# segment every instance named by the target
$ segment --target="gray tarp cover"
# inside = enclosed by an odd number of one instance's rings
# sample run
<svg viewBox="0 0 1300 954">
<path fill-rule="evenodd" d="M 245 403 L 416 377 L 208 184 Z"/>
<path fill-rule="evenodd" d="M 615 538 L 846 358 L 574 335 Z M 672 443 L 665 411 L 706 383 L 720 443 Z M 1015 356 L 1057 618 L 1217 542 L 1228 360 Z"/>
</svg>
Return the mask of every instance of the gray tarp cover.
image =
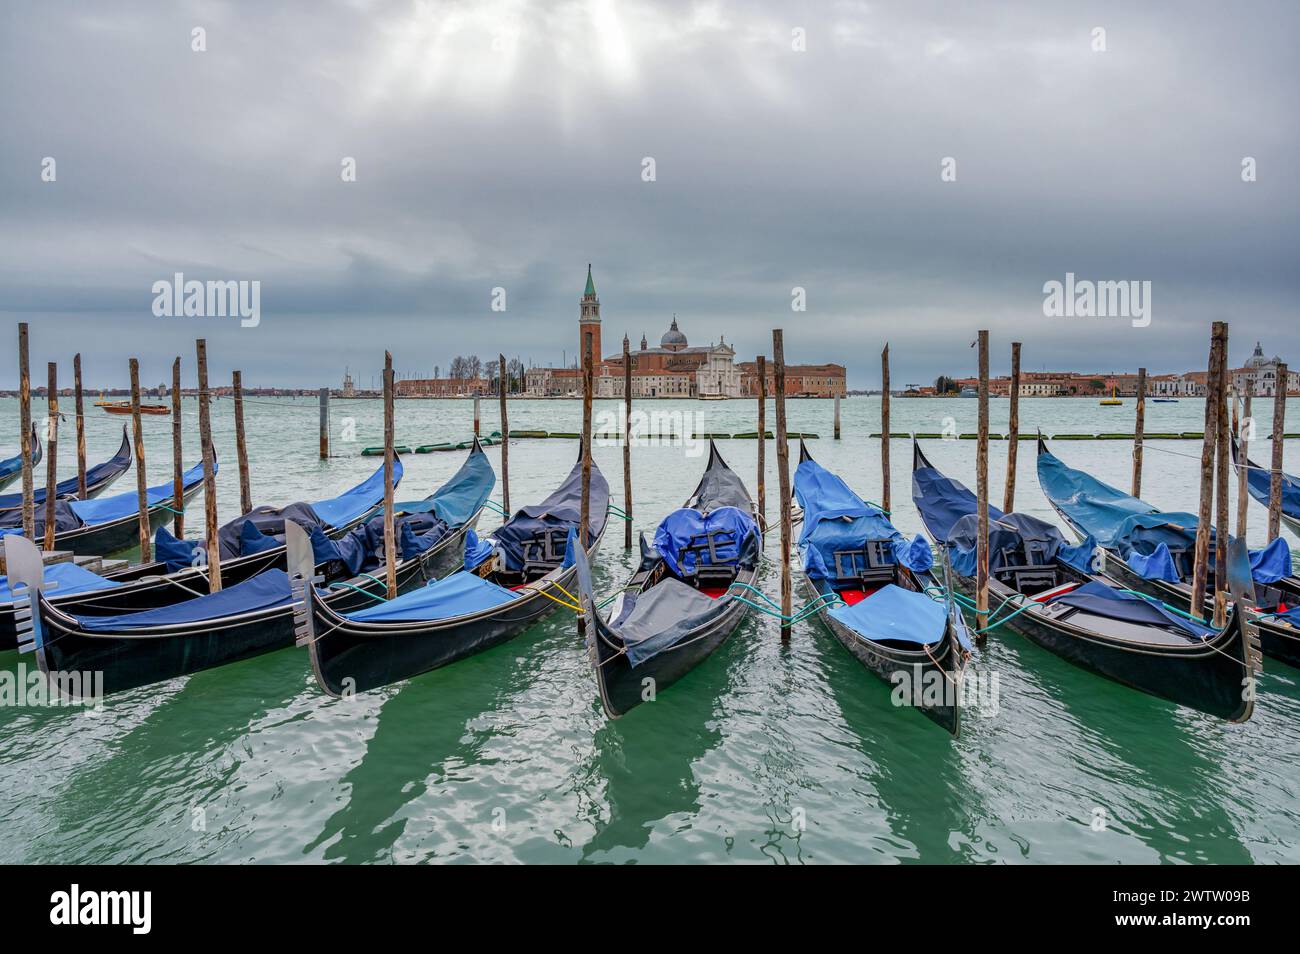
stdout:
<svg viewBox="0 0 1300 954">
<path fill-rule="evenodd" d="M 626 597 L 623 613 L 612 625 L 624 642 L 629 662 L 634 667 L 676 643 L 687 633 L 717 610 L 717 601 L 673 578 L 669 578 L 652 587 L 648 592 Z"/>
</svg>

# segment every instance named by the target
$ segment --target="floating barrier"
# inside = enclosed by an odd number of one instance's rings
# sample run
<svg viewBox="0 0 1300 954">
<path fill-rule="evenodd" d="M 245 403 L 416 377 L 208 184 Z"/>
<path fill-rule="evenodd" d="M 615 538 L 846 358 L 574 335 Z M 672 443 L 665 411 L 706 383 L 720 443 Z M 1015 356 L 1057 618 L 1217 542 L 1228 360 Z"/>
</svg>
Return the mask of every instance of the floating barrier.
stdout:
<svg viewBox="0 0 1300 954">
<path fill-rule="evenodd" d="M 384 447 L 379 446 L 377 447 L 370 447 L 364 448 L 361 452 L 361 456 L 384 456 Z M 412 453 L 412 448 L 407 445 L 398 445 L 393 448 L 396 455 Z"/>
</svg>

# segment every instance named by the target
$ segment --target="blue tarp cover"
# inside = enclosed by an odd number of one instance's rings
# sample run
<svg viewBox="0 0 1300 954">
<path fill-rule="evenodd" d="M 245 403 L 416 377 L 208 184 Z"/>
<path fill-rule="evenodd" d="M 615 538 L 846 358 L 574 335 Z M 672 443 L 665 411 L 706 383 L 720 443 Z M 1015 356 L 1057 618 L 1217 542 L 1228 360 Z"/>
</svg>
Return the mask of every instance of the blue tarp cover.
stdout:
<svg viewBox="0 0 1300 954">
<path fill-rule="evenodd" d="M 740 565 L 743 557 L 751 567 L 761 545 L 757 524 L 749 514 L 734 506 L 725 506 L 706 514 L 692 509 L 684 508 L 673 511 L 662 520 L 655 532 L 654 546 L 672 571 L 679 576 L 692 576 L 701 563 L 733 566 Z M 711 559 L 709 551 L 687 549 L 693 544 L 706 544 L 705 536 L 713 535 L 713 549 L 716 559 Z"/>
<path fill-rule="evenodd" d="M 495 583 L 468 572 L 459 571 L 441 580 L 436 580 L 421 588 L 402 595 L 390 601 L 346 614 L 350 620 L 371 622 L 378 621 L 405 622 L 436 621 L 478 612 L 518 599 L 519 595 Z"/>
<path fill-rule="evenodd" d="M 1195 534 L 1199 521 L 1196 515 L 1182 512 L 1160 511 L 1145 502 L 1066 465 L 1049 452 L 1038 455 L 1038 476 L 1045 495 L 1075 522 L 1105 547 L 1115 549 L 1132 566 L 1131 554 L 1137 553 L 1139 557 L 1152 558 L 1162 543 L 1177 566 L 1177 551 L 1189 551 L 1194 545 Z M 1252 575 L 1256 582 L 1267 583 L 1292 575 L 1289 547 L 1284 552 L 1276 543 L 1262 551 L 1250 551 Z M 1146 571 L 1153 573 L 1168 573 L 1168 567 L 1160 560 Z M 1211 527 L 1211 554 L 1214 550 L 1215 531 Z M 1189 565 L 1177 567 L 1184 576 L 1190 569 Z"/>
<path fill-rule="evenodd" d="M 1268 507 L 1271 493 L 1271 472 L 1267 469 L 1258 469 L 1251 463 L 1247 472 L 1247 484 L 1250 495 Z M 1283 473 L 1282 478 L 1282 511 L 1290 517 L 1300 520 L 1300 481 L 1294 476 Z"/>
<path fill-rule="evenodd" d="M 828 611 L 830 615 L 859 634 L 874 641 L 892 640 L 924 645 L 934 643 L 943 637 L 947 615 L 944 605 L 923 594 L 891 584 L 884 587 L 852 606 L 839 605 Z"/>
<path fill-rule="evenodd" d="M 132 490 L 121 494 L 85 501 L 78 500 L 70 502 L 70 507 L 86 526 L 102 524 L 138 514 L 137 491 Z M 172 499 L 173 482 L 169 479 L 166 483 L 147 488 L 147 505 L 151 507 Z M 203 465 L 199 463 L 183 473 L 183 485 L 187 490 L 203 479 Z"/>
<path fill-rule="evenodd" d="M 1145 555 L 1132 550 L 1125 559 L 1126 564 L 1145 579 L 1177 583 L 1181 581 L 1181 577 L 1173 557 L 1166 543 L 1160 542 L 1152 553 Z"/>
<path fill-rule="evenodd" d="M 908 542 L 881 510 L 867 504 L 851 490 L 841 478 L 809 458 L 799 463 L 794 480 L 794 494 L 804 514 L 798 544 L 803 554 L 805 570 L 812 579 L 835 579 L 835 551 L 862 550 L 869 541 L 889 541 L 893 559 L 917 572 L 924 572 L 933 566 L 933 556 L 928 543 L 920 536 Z"/>
<path fill-rule="evenodd" d="M 154 556 L 156 560 L 163 563 L 168 573 L 174 573 L 192 566 L 194 553 L 201 544 L 197 541 L 179 539 L 161 525 L 155 532 L 154 541 Z"/>
<path fill-rule="evenodd" d="M 921 514 L 926 527 L 937 540 L 943 541 L 948 539 L 955 524 L 963 517 L 977 512 L 977 498 L 970 490 L 958 481 L 949 478 L 933 467 L 914 468 L 912 494 L 914 502 Z M 990 504 L 988 508 L 990 522 L 1003 517 L 1003 512 Z"/>
<path fill-rule="evenodd" d="M 989 530 L 989 568 L 991 573 L 1013 566 L 1047 566 L 1059 561 L 1083 572 L 1090 572 L 1090 563 L 1096 544 L 1089 538 L 1079 545 L 1070 546 L 1055 526 L 1030 515 L 1018 513 L 1002 514 L 995 520 L 991 518 Z M 970 513 L 958 520 L 950 531 L 947 541 L 953 571 L 964 577 L 976 575 L 976 548 L 978 537 L 978 514 Z"/>
<path fill-rule="evenodd" d="M 220 591 L 161 608 L 114 616 L 77 616 L 78 623 L 84 630 L 92 632 L 114 632 L 144 630 L 167 626 L 200 623 L 234 615 L 290 605 L 292 599 L 288 575 L 284 571 L 272 569 Z"/>
<path fill-rule="evenodd" d="M 1094 580 L 1054 600 L 1052 604 L 1061 604 L 1075 607 L 1094 614 L 1132 623 L 1166 626 L 1172 624 L 1191 637 L 1199 639 L 1214 635 L 1218 630 L 1200 625 L 1166 610 L 1157 602 L 1129 593 L 1122 592 Z"/>
<path fill-rule="evenodd" d="M 1153 514 L 1157 508 L 1093 477 L 1086 473 L 1069 467 L 1051 453 L 1040 453 L 1037 458 L 1037 471 L 1041 487 L 1045 495 L 1074 522 L 1097 540 L 1100 545 L 1109 548 L 1115 546 L 1119 529 L 1126 519 L 1136 514 Z"/>
<path fill-rule="evenodd" d="M 58 585 L 46 591 L 48 596 L 55 596 L 113 588 L 122 584 L 104 578 L 74 563 L 69 562 L 48 565 L 44 567 L 43 578 L 46 584 L 56 583 Z M 12 602 L 13 596 L 7 577 L 0 576 L 0 603 Z"/>
<path fill-rule="evenodd" d="M 382 502 L 384 495 L 384 467 L 380 466 L 363 482 L 333 498 L 312 503 L 311 507 L 324 523 L 333 528 L 340 528 L 354 521 Z M 393 486 L 398 485 L 404 473 L 404 469 L 400 459 L 394 459 Z"/>
<path fill-rule="evenodd" d="M 563 530 L 577 526 L 580 520 L 581 490 L 581 462 L 579 460 L 559 488 L 539 504 L 523 507 L 493 535 L 504 556 L 506 568 L 512 571 L 522 571 L 525 544 L 544 531 Z M 603 531 L 606 522 L 609 499 L 609 486 L 604 476 L 593 462 L 590 475 L 589 514 L 591 540 L 597 539 Z"/>
</svg>

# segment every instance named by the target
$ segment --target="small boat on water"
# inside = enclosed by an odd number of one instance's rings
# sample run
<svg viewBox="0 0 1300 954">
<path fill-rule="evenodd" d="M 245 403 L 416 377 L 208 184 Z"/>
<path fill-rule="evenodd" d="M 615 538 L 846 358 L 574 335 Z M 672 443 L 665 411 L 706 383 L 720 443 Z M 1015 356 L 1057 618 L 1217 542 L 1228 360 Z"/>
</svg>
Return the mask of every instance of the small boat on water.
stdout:
<svg viewBox="0 0 1300 954">
<path fill-rule="evenodd" d="M 951 599 L 936 599 L 926 592 L 948 590 L 935 574 L 932 549 L 923 536 L 907 541 L 884 513 L 855 494 L 842 479 L 816 464 L 801 440 L 800 459 L 794 478 L 794 494 L 803 512 L 798 544 L 803 588 L 818 606 L 817 613 L 823 624 L 858 661 L 892 686 L 911 685 L 902 697 L 956 737 L 960 732 L 962 677 L 971 646 L 967 625 Z"/>
<path fill-rule="evenodd" d="M 709 459 L 700 482 L 682 507 L 667 515 L 656 528 L 652 546 L 640 537 L 641 565 L 617 595 L 606 617 L 597 607 L 588 560 L 582 550 L 575 550 L 579 598 L 583 608 L 588 658 L 595 672 L 603 707 L 610 718 L 618 718 L 646 700 L 647 686 L 656 695 L 692 670 L 717 649 L 750 613 L 745 590 L 753 587 L 762 560 L 763 542 L 755 505 L 740 477 L 730 469 L 711 440 Z"/>
<path fill-rule="evenodd" d="M 1249 720 L 1253 710 L 1253 680 L 1259 665 L 1259 647 L 1252 623 L 1235 611 L 1222 631 L 1197 623 L 1092 571 L 1096 543 L 1090 538 L 1075 546 L 1068 545 L 1056 527 L 1025 513 L 1005 513 L 989 506 L 989 594 L 995 622 L 1000 615 L 1006 627 L 1077 666 L 1149 694 L 1235 722 Z M 913 499 L 929 532 L 946 546 L 962 591 L 972 597 L 976 591 L 977 500 L 971 490 L 935 469 L 914 441 Z M 1250 575 L 1248 565 L 1238 574 L 1238 585 L 1249 591 Z M 1244 566 L 1247 557 L 1243 543 L 1237 557 Z"/>
<path fill-rule="evenodd" d="M 958 396 L 961 398 L 978 398 L 979 393 L 977 388 L 970 386 L 966 386 L 961 388 Z"/>
<path fill-rule="evenodd" d="M 1152 398 L 1153 403 L 1179 403 L 1179 399 L 1173 398 Z"/>
<path fill-rule="evenodd" d="M 562 606 L 578 611 L 572 592 L 581 508 L 581 459 L 560 486 L 542 502 L 522 508 L 485 540 L 467 533 L 461 570 L 386 602 L 349 611 L 334 608 L 314 587 L 305 585 L 296 617 L 299 644 L 308 646 L 313 671 L 322 690 L 335 697 L 374 689 L 436 669 L 510 640 Z M 590 474 L 588 559 L 597 550 L 608 519 L 609 489 L 606 479 L 593 462 Z M 308 578 L 310 557 L 292 526 L 288 537 L 290 570 Z"/>
<path fill-rule="evenodd" d="M 1059 515 L 1081 539 L 1090 535 L 1106 553 L 1101 573 L 1131 590 L 1145 593 L 1184 612 L 1194 612 L 1203 620 L 1211 614 L 1216 569 L 1213 564 L 1214 532 L 1211 528 L 1211 558 L 1208 570 L 1205 605 L 1195 609 L 1190 606 L 1197 514 L 1161 511 L 1146 502 L 1067 465 L 1048 451 L 1045 440 L 1038 438 L 1037 474 L 1042 491 Z M 1300 605 L 1300 580 L 1293 574 L 1291 552 L 1285 538 L 1279 537 L 1262 550 L 1247 552 L 1254 594 L 1245 608 L 1258 632 L 1263 655 L 1300 668 L 1300 614 L 1292 611 Z"/>
<path fill-rule="evenodd" d="M 1300 536 L 1300 480 L 1294 476 L 1283 473 L 1281 477 L 1281 507 L 1280 520 L 1294 533 Z M 1247 458 L 1245 464 L 1247 471 L 1247 487 L 1249 495 L 1266 508 L 1270 505 L 1272 474 L 1271 469 L 1257 465 Z M 1233 465 L 1239 472 L 1242 465 L 1239 459 L 1240 447 L 1236 439 L 1230 441 Z M 1300 618 L 1295 621 L 1300 626 Z"/>
<path fill-rule="evenodd" d="M 0 461 L 0 489 L 2 489 L 21 475 L 22 467 L 22 456 L 21 452 L 17 455 Z M 43 455 L 42 445 L 34 422 L 31 428 L 30 446 L 31 450 L 31 464 L 34 469 L 40 462 Z"/>
<path fill-rule="evenodd" d="M 121 444 L 117 452 L 108 460 L 86 469 L 86 500 L 99 496 L 130 467 L 132 457 L 130 441 L 124 425 Z M 56 483 L 55 498 L 77 497 L 79 486 L 78 478 L 74 476 Z M 23 505 L 21 492 L 0 496 L 0 512 L 19 509 Z M 42 487 L 34 491 L 34 505 L 38 508 L 44 506 L 46 498 L 46 488 Z"/>
<path fill-rule="evenodd" d="M 107 401 L 101 392 L 100 400 L 95 402 L 94 406 L 98 407 L 111 414 L 128 415 L 132 413 L 132 405 L 130 400 Z M 170 415 L 171 411 L 169 405 L 159 404 L 150 404 L 140 403 L 140 414 L 153 415 Z"/>
<path fill-rule="evenodd" d="M 115 615 L 71 615 L 54 606 L 44 593 L 37 550 L 24 539 L 6 541 L 11 577 L 35 596 L 30 633 L 20 633 L 20 648 L 33 648 L 43 673 L 101 672 L 103 693 L 109 694 L 159 682 L 292 646 L 295 640 L 294 615 L 305 580 L 325 585 L 317 599 L 345 610 L 384 600 L 366 585 L 375 582 L 383 536 L 381 514 L 336 541 L 321 538 L 318 527 L 310 534 L 291 517 L 284 521 L 290 564 L 302 575 L 295 587 L 286 571 L 274 568 L 216 592 L 152 610 Z M 496 481 L 484 454 L 478 448 L 450 481 L 424 501 L 402 505 L 398 517 L 398 590 L 420 584 L 458 554 L 460 545 Z"/>
<path fill-rule="evenodd" d="M 1105 406 L 1122 406 L 1124 402 L 1118 398 L 1117 389 L 1113 387 L 1111 397 L 1100 400 L 1098 405 Z"/>
</svg>

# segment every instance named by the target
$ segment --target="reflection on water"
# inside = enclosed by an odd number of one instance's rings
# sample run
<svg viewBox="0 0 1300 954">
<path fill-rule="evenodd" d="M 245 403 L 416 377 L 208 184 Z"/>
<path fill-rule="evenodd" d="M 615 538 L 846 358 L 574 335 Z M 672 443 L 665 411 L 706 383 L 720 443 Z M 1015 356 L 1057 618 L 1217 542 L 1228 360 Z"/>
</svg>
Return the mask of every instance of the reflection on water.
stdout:
<svg viewBox="0 0 1300 954">
<path fill-rule="evenodd" d="M 303 651 L 290 650 L 116 697 L 94 718 L 70 710 L 0 707 L 0 861 L 366 861 L 719 862 L 1300 862 L 1300 673 L 1268 660 L 1254 719 L 1245 726 L 1226 725 L 1091 676 L 1010 633 L 995 633 L 973 663 L 999 680 L 998 712 L 966 714 L 961 738 L 953 741 L 917 713 L 890 705 L 890 691 L 814 622 L 799 624 L 784 647 L 770 617 L 754 617 L 690 676 L 616 723 L 605 720 L 571 613 L 560 611 L 509 644 L 440 671 L 349 701 L 329 701 L 314 687 Z M 376 465 L 356 452 L 380 439 L 378 402 L 334 402 L 335 452 L 352 455 L 322 463 L 316 459 L 316 406 L 305 400 L 248 406 L 254 497 L 272 503 L 324 497 L 354 484 Z M 877 428 L 878 401 L 854 397 L 843 404 L 845 441 L 830 441 L 830 402 L 792 401 L 790 428 L 822 433 L 814 453 L 870 499 L 880 499 L 879 448 L 862 437 Z M 703 464 L 669 443 L 634 448 L 635 529 L 648 531 L 689 493 Z M 574 442 L 533 440 L 511 445 L 512 504 L 544 497 L 572 464 Z M 472 402 L 402 402 L 398 406 L 397 440 L 414 446 L 466 435 Z M 1188 443 L 1166 442 L 1147 454 L 1146 496 L 1162 508 L 1188 509 Z M 1089 401 L 1023 401 L 1022 426 L 1054 432 L 1126 429 Z M 892 409 L 895 430 L 974 430 L 975 401 L 896 401 Z M 1063 441 L 1057 451 L 1113 483 L 1128 480 L 1128 443 Z M 459 467 L 461 453 L 407 456 L 403 496 L 425 495 Z M 510 410 L 515 426 L 575 431 L 580 406 L 572 402 L 520 402 Z M 597 589 L 612 593 L 635 563 L 614 526 L 595 566 Z M 1203 408 L 1190 401 L 1148 407 L 1148 431 L 1198 430 Z M 892 477 L 895 521 L 908 535 L 922 528 L 908 497 L 908 455 L 896 447 Z M 753 430 L 753 409 L 747 401 L 688 407 L 707 416 L 709 431 Z M 973 443 L 929 441 L 926 454 L 957 477 L 973 474 Z M 1017 496 L 1020 509 L 1054 520 L 1022 446 Z M 151 475 L 165 475 L 171 457 L 167 422 L 145 422 Z M 91 417 L 87 441 L 92 462 L 116 450 L 117 423 Z M 732 440 L 723 449 L 730 464 L 752 484 L 756 445 Z M 219 402 L 214 430 L 219 453 L 232 456 L 231 403 Z M 621 448 L 597 447 L 596 456 L 621 501 Z M 223 519 L 238 505 L 237 473 L 228 467 L 217 480 Z M 186 401 L 187 460 L 198 457 L 193 401 Z M 994 496 L 999 497 L 1005 446 L 990 451 Z M 768 508 L 775 515 L 775 454 L 769 452 Z M 760 585 L 777 593 L 777 568 L 769 561 Z M 15 673 L 21 657 L 0 655 L 0 673 Z M 340 440 L 343 417 L 352 417 L 355 445 Z M 1251 510 L 1252 541 L 1262 529 L 1262 509 Z M 12 400 L 0 398 L 0 420 L 14 419 Z M 994 405 L 994 430 L 1002 426 L 1006 402 Z M 61 477 L 76 466 L 64 453 Z"/>
</svg>

